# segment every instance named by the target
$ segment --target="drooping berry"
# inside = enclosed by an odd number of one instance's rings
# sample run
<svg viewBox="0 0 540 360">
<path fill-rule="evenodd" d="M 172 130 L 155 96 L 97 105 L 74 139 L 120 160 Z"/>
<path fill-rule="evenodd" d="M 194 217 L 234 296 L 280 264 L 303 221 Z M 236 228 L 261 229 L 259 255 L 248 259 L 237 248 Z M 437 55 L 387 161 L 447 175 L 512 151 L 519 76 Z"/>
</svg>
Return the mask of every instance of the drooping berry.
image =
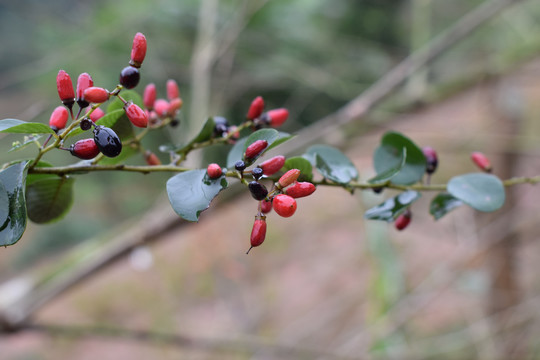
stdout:
<svg viewBox="0 0 540 360">
<path fill-rule="evenodd" d="M 297 182 L 292 185 L 286 189 L 285 193 L 290 196 L 294 198 L 299 198 L 308 196 L 312 194 L 316 189 L 315 185 L 309 182 Z"/>
<path fill-rule="evenodd" d="M 180 124 L 180 120 L 176 118 L 174 118 L 170 121 L 169 125 L 174 128 L 175 127 L 176 127 Z"/>
<path fill-rule="evenodd" d="M 378 187 L 373 187 L 372 190 L 375 194 L 379 194 L 382 193 L 383 189 L 384 191 L 384 187 L 382 186 Z"/>
<path fill-rule="evenodd" d="M 81 130 L 86 131 L 90 129 L 93 125 L 94 123 L 90 118 L 86 117 L 82 119 L 79 125 L 80 125 Z"/>
<path fill-rule="evenodd" d="M 279 108 L 277 109 L 269 110 L 266 114 L 268 119 L 269 125 L 272 127 L 278 127 L 280 126 L 287 120 L 289 116 L 289 112 L 287 109 L 283 108 Z"/>
<path fill-rule="evenodd" d="M 171 101 L 180 97 L 180 93 L 178 85 L 176 81 L 172 79 L 170 79 L 166 82 L 166 86 L 167 96 L 168 100 Z"/>
<path fill-rule="evenodd" d="M 251 193 L 252 197 L 256 200 L 260 201 L 264 199 L 265 199 L 268 194 L 268 191 L 266 187 L 262 184 L 256 181 L 253 181 L 248 184 L 248 187 Z"/>
<path fill-rule="evenodd" d="M 208 165 L 207 170 L 208 177 L 211 179 L 216 179 L 222 176 L 222 170 L 220 166 L 216 163 L 212 163 Z"/>
<path fill-rule="evenodd" d="M 90 87 L 86 89 L 83 92 L 85 100 L 91 103 L 102 103 L 108 100 L 110 95 L 109 91 L 103 88 L 99 87 Z"/>
<path fill-rule="evenodd" d="M 269 213 L 272 209 L 272 200 L 262 200 L 260 204 L 261 206 L 261 212 L 265 214 Z"/>
<path fill-rule="evenodd" d="M 68 110 L 63 106 L 57 106 L 53 111 L 50 117 L 49 124 L 50 128 L 56 132 L 57 132 L 65 127 L 67 123 L 69 115 Z"/>
<path fill-rule="evenodd" d="M 172 117 L 176 115 L 177 111 L 180 110 L 183 104 L 183 100 L 180 98 L 175 98 L 169 102 L 169 106 L 167 112 L 168 115 Z"/>
<path fill-rule="evenodd" d="M 99 108 L 94 109 L 94 111 L 90 114 L 90 118 L 94 123 L 96 122 L 100 119 L 105 115 L 105 113 L 102 109 L 98 107 Z"/>
<path fill-rule="evenodd" d="M 297 209 L 297 205 L 296 200 L 292 197 L 288 195 L 284 194 L 278 194 L 273 199 L 273 208 L 277 214 L 283 217 L 289 217 L 293 215 Z"/>
<path fill-rule="evenodd" d="M 100 151 L 95 142 L 92 138 L 85 139 L 79 140 L 70 146 L 70 151 L 72 155 L 84 160 L 92 159 L 98 155 Z"/>
<path fill-rule="evenodd" d="M 142 128 L 146 128 L 148 123 L 148 117 L 147 113 L 138 106 L 131 101 L 129 101 L 124 105 L 124 109 L 128 118 L 133 125 Z"/>
<path fill-rule="evenodd" d="M 57 88 L 59 96 L 64 106 L 65 106 L 69 109 L 71 109 L 75 101 L 75 95 L 71 78 L 67 72 L 61 69 L 58 73 L 56 80 L 57 84 Z"/>
<path fill-rule="evenodd" d="M 236 162 L 235 165 L 234 164 L 236 170 L 242 172 L 244 169 L 245 171 L 246 166 L 245 162 L 241 160 L 240 160 Z"/>
<path fill-rule="evenodd" d="M 249 161 L 255 158 L 261 154 L 268 146 L 268 142 L 265 140 L 257 140 L 251 144 L 246 148 L 245 155 L 245 159 Z"/>
<path fill-rule="evenodd" d="M 263 113 L 264 107 L 264 101 L 262 97 L 258 95 L 252 102 L 248 111 L 247 115 L 247 119 L 249 120 L 253 120 L 257 118 Z"/>
<path fill-rule="evenodd" d="M 295 182 L 298 178 L 300 174 L 300 170 L 298 169 L 291 169 L 281 176 L 279 180 L 278 179 L 277 187 L 281 189 L 285 188 L 286 187 Z"/>
<path fill-rule="evenodd" d="M 406 209 L 405 212 L 404 212 L 397 217 L 394 223 L 396 229 L 401 231 L 402 230 L 406 228 L 409 224 L 411 220 L 412 216 L 412 211 L 411 213 L 410 209 Z"/>
<path fill-rule="evenodd" d="M 251 247 L 246 254 L 248 254 L 250 250 L 254 247 L 260 246 L 264 242 L 265 238 L 267 225 L 266 224 L 266 216 L 258 214 L 260 215 L 255 216 L 255 219 L 250 238 Z"/>
<path fill-rule="evenodd" d="M 252 175 L 255 180 L 259 180 L 263 175 L 263 169 L 259 167 L 256 167 L 252 169 Z"/>
<path fill-rule="evenodd" d="M 148 150 L 144 153 L 144 156 L 145 160 L 148 165 L 153 166 L 161 165 L 161 162 L 157 155 L 152 152 Z"/>
<path fill-rule="evenodd" d="M 472 153 L 471 154 L 471 158 L 474 163 L 482 170 L 486 172 L 491 172 L 492 170 L 492 166 L 490 161 L 485 154 L 484 154 L 480 152 L 474 152 Z"/>
<path fill-rule="evenodd" d="M 156 99 L 154 103 L 154 111 L 157 113 L 158 117 L 162 118 L 166 116 L 168 111 L 169 106 L 169 102 L 167 100 L 163 99 Z"/>
<path fill-rule="evenodd" d="M 93 86 L 93 81 L 91 77 L 88 73 L 83 73 L 79 75 L 77 82 L 76 90 L 76 94 L 77 98 L 76 99 L 77 103 L 81 109 L 87 107 L 89 104 L 89 102 L 85 100 L 84 95 L 84 91 L 88 88 Z"/>
<path fill-rule="evenodd" d="M 438 159 L 436 151 L 431 147 L 427 146 L 422 149 L 424 155 L 426 159 L 426 173 L 430 175 L 434 173 L 436 171 L 438 164 Z"/>
<path fill-rule="evenodd" d="M 131 89 L 137 86 L 139 82 L 140 78 L 140 73 L 137 67 L 128 66 L 124 68 L 121 71 L 119 78 L 119 83 L 124 87 L 127 89 Z"/>
<path fill-rule="evenodd" d="M 213 118 L 215 126 L 214 127 L 213 136 L 216 137 L 221 137 L 225 135 L 228 132 L 229 126 L 227 119 L 221 116 L 214 116 Z"/>
<path fill-rule="evenodd" d="M 112 129 L 99 125 L 94 128 L 94 140 L 100 151 L 104 155 L 108 157 L 115 157 L 119 155 L 122 149 L 122 144 L 118 136 Z"/>
<path fill-rule="evenodd" d="M 157 92 L 156 87 L 154 83 L 149 83 L 145 88 L 143 94 L 143 103 L 145 108 L 151 111 L 154 107 L 154 103 L 156 100 Z"/>
<path fill-rule="evenodd" d="M 142 64 L 146 55 L 147 47 L 147 42 L 145 36 L 139 32 L 134 36 L 131 54 L 131 59 L 129 63 L 132 67 L 139 68 Z"/>
<path fill-rule="evenodd" d="M 286 160 L 284 156 L 279 155 L 271 158 L 267 160 L 260 164 L 261 169 L 262 168 L 264 175 L 269 176 L 273 175 L 281 169 L 285 163 L 285 159 Z"/>
</svg>

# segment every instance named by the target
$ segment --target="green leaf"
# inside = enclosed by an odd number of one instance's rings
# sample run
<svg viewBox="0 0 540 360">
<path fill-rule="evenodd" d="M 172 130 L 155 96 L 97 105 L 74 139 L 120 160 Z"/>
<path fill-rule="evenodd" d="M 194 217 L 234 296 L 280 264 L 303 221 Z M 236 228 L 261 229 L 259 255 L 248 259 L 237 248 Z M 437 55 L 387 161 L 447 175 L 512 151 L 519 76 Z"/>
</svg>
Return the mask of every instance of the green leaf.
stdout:
<svg viewBox="0 0 540 360">
<path fill-rule="evenodd" d="M 24 148 L 30 145 L 34 145 L 37 147 L 36 141 L 37 141 L 43 137 L 45 135 L 33 134 L 32 135 L 24 136 L 23 141 L 22 143 L 18 141 L 12 144 L 12 147 L 8 152 L 16 151 Z"/>
<path fill-rule="evenodd" d="M 305 155 L 323 176 L 328 179 L 340 184 L 346 184 L 353 180 L 357 180 L 359 175 L 356 168 L 346 155 L 336 148 L 326 145 L 316 145 L 309 147 Z"/>
<path fill-rule="evenodd" d="M 249 163 L 252 163 L 260 156 L 270 149 L 292 138 L 288 133 L 280 132 L 274 129 L 261 129 L 244 138 L 239 139 L 229 152 L 227 158 L 227 167 L 232 168 L 237 161 L 242 160 L 247 147 L 257 140 L 266 140 L 268 144 L 267 148 L 258 156 Z"/>
<path fill-rule="evenodd" d="M 97 125 L 102 125 L 111 128 L 125 113 L 123 109 L 117 109 L 105 115 L 96 122 Z M 84 132 L 80 127 L 78 127 L 74 129 L 65 137 L 67 138 L 80 134 Z"/>
<path fill-rule="evenodd" d="M 219 192 L 228 186 L 227 179 L 223 176 L 217 179 L 208 179 L 205 169 L 186 171 L 170 178 L 167 182 L 167 191 L 170 203 L 176 213 L 187 221 L 198 221 L 201 212 L 207 209 L 212 201 Z"/>
<path fill-rule="evenodd" d="M 449 212 L 454 209 L 462 205 L 463 203 L 462 201 L 457 199 L 453 196 L 447 193 L 443 192 L 433 198 L 430 204 L 430 214 L 434 216 L 435 220 L 437 220 L 441 218 Z"/>
<path fill-rule="evenodd" d="M 247 139 L 247 137 L 241 139 L 239 139 L 231 149 L 228 154 L 227 157 L 227 167 L 230 168 L 234 168 L 235 163 L 240 160 L 242 160 L 243 155 L 244 151 L 244 146 Z"/>
<path fill-rule="evenodd" d="M 286 160 L 282 171 L 287 171 L 293 169 L 297 169 L 301 171 L 298 181 L 311 181 L 313 177 L 312 165 L 308 160 L 302 157 L 291 157 Z"/>
<path fill-rule="evenodd" d="M 375 184 L 384 184 L 388 182 L 395 176 L 400 172 L 405 165 L 406 161 L 406 157 L 407 151 L 405 147 L 403 147 L 401 155 L 401 160 L 396 166 L 388 168 L 387 170 L 382 172 L 378 174 L 374 177 L 369 180 L 368 179 L 368 183 Z"/>
<path fill-rule="evenodd" d="M 32 134 L 49 133 L 53 134 L 55 133 L 50 127 L 46 125 L 41 123 L 37 123 L 27 122 L 15 119 L 4 119 L 0 121 L 0 132 L 5 133 L 23 133 Z"/>
<path fill-rule="evenodd" d="M 267 151 L 278 146 L 287 141 L 295 137 L 295 135 L 291 135 L 287 133 L 283 132 L 278 132 L 278 138 L 269 145 L 265 151 Z"/>
<path fill-rule="evenodd" d="M 22 236 L 25 230 L 27 218 L 25 200 L 25 183 L 27 170 L 26 168 L 27 162 L 19 162 L 5 169 L 0 172 L 0 180 L 8 196 L 9 201 L 8 205 L 8 217 L 0 226 L 0 246 L 7 246 L 15 244 Z M 1 207 L 5 210 L 6 203 L 2 203 Z"/>
<path fill-rule="evenodd" d="M 421 180 L 425 172 L 426 166 L 426 160 L 421 149 L 409 139 L 400 133 L 394 132 L 387 132 L 381 140 L 381 145 L 375 150 L 373 160 L 375 169 L 377 174 L 381 174 L 399 166 L 402 159 L 402 149 L 406 148 L 406 159 L 405 164 L 399 172 L 399 173 L 391 178 L 391 182 L 395 184 L 402 184 L 406 185 L 415 183 Z"/>
<path fill-rule="evenodd" d="M 406 210 L 407 207 L 409 206 L 421 197 L 420 193 L 416 191 L 405 191 L 394 197 L 389 199 L 382 203 L 370 209 L 364 214 L 364 218 L 372 220 L 381 220 L 390 222 L 394 220 L 402 213 Z"/>
<path fill-rule="evenodd" d="M 27 186 L 26 191 L 27 213 L 30 220 L 39 224 L 49 223 L 60 219 L 67 214 L 73 203 L 73 187 L 74 179 L 70 177 L 56 177 L 36 180 Z"/>
<path fill-rule="evenodd" d="M 1 225 L 5 224 L 8 218 L 9 214 L 9 197 L 7 192 L 3 184 L 0 181 L 0 225 Z"/>
<path fill-rule="evenodd" d="M 131 90 L 121 90 L 120 95 L 124 100 L 128 101 L 132 101 L 143 109 L 143 104 L 141 96 L 135 91 Z M 115 97 L 109 104 L 106 111 L 107 114 L 119 109 L 123 109 L 124 104 L 119 98 Z"/>
<path fill-rule="evenodd" d="M 504 186 L 500 179 L 494 175 L 482 173 L 472 173 L 454 177 L 447 183 L 447 191 L 456 198 L 475 209 L 484 212 L 491 212 L 499 209 L 505 203 L 505 191 Z"/>
</svg>

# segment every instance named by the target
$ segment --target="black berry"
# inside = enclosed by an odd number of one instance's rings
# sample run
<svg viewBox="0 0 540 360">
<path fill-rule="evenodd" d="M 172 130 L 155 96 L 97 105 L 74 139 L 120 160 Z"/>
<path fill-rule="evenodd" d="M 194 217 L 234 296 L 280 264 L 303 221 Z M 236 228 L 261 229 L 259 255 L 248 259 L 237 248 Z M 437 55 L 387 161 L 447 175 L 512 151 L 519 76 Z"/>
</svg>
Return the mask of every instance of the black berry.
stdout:
<svg viewBox="0 0 540 360">
<path fill-rule="evenodd" d="M 259 180 L 262 177 L 263 173 L 263 169 L 259 167 L 254 167 L 252 171 L 252 175 L 255 180 Z"/>
<path fill-rule="evenodd" d="M 95 127 L 94 132 L 94 138 L 95 142 L 99 149 L 105 156 L 110 157 L 115 157 L 119 155 L 122 149 L 122 145 L 118 135 L 111 129 L 100 125 Z"/>
<path fill-rule="evenodd" d="M 175 127 L 176 127 L 180 124 L 180 120 L 175 118 L 176 119 L 172 119 L 169 124 L 170 126 L 174 128 Z"/>
<path fill-rule="evenodd" d="M 245 162 L 241 160 L 240 160 L 235 163 L 235 169 L 238 171 L 243 172 L 241 171 L 245 170 L 246 166 Z"/>
<path fill-rule="evenodd" d="M 213 119 L 215 124 L 214 131 L 214 136 L 216 137 L 220 137 L 227 133 L 228 131 L 229 125 L 227 119 L 223 117 L 219 116 L 215 116 Z"/>
<path fill-rule="evenodd" d="M 121 70 L 119 81 L 121 85 L 125 87 L 127 89 L 131 89 L 135 87 L 136 87 L 139 82 L 140 78 L 140 73 L 138 69 L 134 67 L 130 66 L 128 66 Z"/>
<path fill-rule="evenodd" d="M 93 123 L 93 121 L 88 118 L 83 118 L 80 123 L 80 128 L 84 131 L 88 130 L 92 127 Z"/>
<path fill-rule="evenodd" d="M 256 181 L 253 181 L 248 184 L 248 187 L 251 193 L 252 197 L 256 200 L 260 201 L 265 199 L 268 194 L 268 191 L 265 186 Z"/>
</svg>

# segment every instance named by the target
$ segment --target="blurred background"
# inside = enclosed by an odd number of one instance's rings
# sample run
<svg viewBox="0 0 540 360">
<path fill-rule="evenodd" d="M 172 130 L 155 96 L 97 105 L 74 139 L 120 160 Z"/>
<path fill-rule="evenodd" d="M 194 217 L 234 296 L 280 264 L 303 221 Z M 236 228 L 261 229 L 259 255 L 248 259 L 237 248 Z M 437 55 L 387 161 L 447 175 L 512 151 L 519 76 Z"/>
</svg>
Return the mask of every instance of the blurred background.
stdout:
<svg viewBox="0 0 540 360">
<path fill-rule="evenodd" d="M 220 196 L 197 224 L 173 222 L 122 258 L 41 307 L 32 317 L 33 326 L 14 333 L 0 334 L 0 359 L 372 359 L 540 359 L 540 282 L 537 275 L 540 256 L 538 212 L 539 186 L 524 185 L 508 189 L 506 207 L 493 214 L 478 214 L 463 206 L 435 223 L 428 210 L 431 192 L 413 205 L 413 223 L 403 232 L 396 231 L 391 224 L 363 220 L 363 212 L 395 193 L 349 192 L 321 186 L 313 196 L 299 200 L 297 214 L 287 219 L 270 214 L 266 242 L 246 255 L 256 204 L 246 192 Z M 157 150 L 160 144 L 179 144 L 197 132 L 207 116 L 222 115 L 233 124 L 241 123 L 254 96 L 263 95 L 268 108 L 287 107 L 292 115 L 281 130 L 302 135 L 303 128 L 332 113 L 363 92 L 405 58 L 485 1 L 473 0 L 377 0 L 293 1 L 275 0 L 130 1 L 0 0 L 0 117 L 47 123 L 52 110 L 59 104 L 55 81 L 58 70 L 65 69 L 74 80 L 82 71 L 92 75 L 95 85 L 111 89 L 117 84 L 119 71 L 128 63 L 134 33 L 145 33 L 149 49 L 141 73 L 140 92 L 149 81 L 157 84 L 159 97 L 165 97 L 165 80 L 176 79 L 184 101 L 180 126 L 145 137 L 145 144 L 167 162 L 167 156 Z M 469 160 L 470 151 L 484 151 L 494 162 L 495 174 L 503 178 L 540 174 L 540 146 L 540 3 L 519 0 L 413 76 L 394 94 L 367 116 L 337 131 L 326 131 L 320 141 L 338 147 L 350 157 L 365 181 L 374 175 L 371 156 L 385 130 L 402 131 L 420 146 L 430 145 L 438 150 L 440 166 L 432 181 L 443 184 L 454 175 L 476 170 Z M 170 174 L 145 175 L 113 172 L 77 176 L 72 211 L 58 223 L 43 225 L 29 224 L 21 241 L 0 251 L 0 307 L 35 282 L 42 284 L 75 271 L 87 258 L 107 252 L 132 232 L 144 232 L 175 216 L 166 199 L 165 183 Z M 0 162 L 35 156 L 35 147 L 7 153 L 20 136 L 0 134 Z M 213 161 L 224 164 L 224 147 L 196 154 L 188 160 L 194 167 Z M 74 162 L 68 152 L 50 153 L 45 160 L 58 165 Z M 144 164 L 141 156 L 130 159 L 129 163 Z"/>
</svg>

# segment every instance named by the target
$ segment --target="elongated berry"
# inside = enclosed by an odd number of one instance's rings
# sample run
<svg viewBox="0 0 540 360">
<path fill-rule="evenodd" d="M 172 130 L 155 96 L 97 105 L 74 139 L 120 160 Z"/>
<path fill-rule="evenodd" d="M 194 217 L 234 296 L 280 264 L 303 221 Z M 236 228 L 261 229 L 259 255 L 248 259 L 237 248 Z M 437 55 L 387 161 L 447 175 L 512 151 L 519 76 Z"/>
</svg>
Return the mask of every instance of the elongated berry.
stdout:
<svg viewBox="0 0 540 360">
<path fill-rule="evenodd" d="M 166 82 L 166 86 L 167 96 L 168 100 L 171 101 L 180 97 L 180 93 L 178 85 L 176 81 L 172 79 L 170 79 Z"/>
<path fill-rule="evenodd" d="M 261 169 L 262 167 L 263 173 L 264 175 L 269 176 L 273 175 L 281 169 L 285 163 L 285 159 L 286 160 L 284 156 L 279 155 L 271 158 L 267 160 L 260 164 Z"/>
<path fill-rule="evenodd" d="M 246 148 L 245 155 L 245 159 L 247 160 L 251 160 L 255 158 L 261 154 L 267 147 L 269 143 L 265 140 L 257 140 L 251 144 Z"/>
<path fill-rule="evenodd" d="M 157 113 L 158 117 L 162 118 L 166 116 L 168 112 L 169 107 L 169 103 L 167 100 L 163 99 L 156 99 L 154 103 L 154 111 Z"/>
<path fill-rule="evenodd" d="M 124 68 L 121 71 L 119 78 L 119 82 L 123 87 L 127 89 L 131 89 L 137 86 L 140 80 L 140 73 L 137 67 L 128 66 Z"/>
<path fill-rule="evenodd" d="M 83 139 L 76 142 L 70 146 L 70 151 L 72 155 L 84 160 L 92 159 L 98 155 L 100 151 L 95 142 L 91 137 L 87 139 Z"/>
<path fill-rule="evenodd" d="M 162 164 L 160 159 L 158 158 L 156 154 L 148 150 L 144 153 L 144 157 L 147 164 L 151 166 L 155 166 L 160 165 Z"/>
<path fill-rule="evenodd" d="M 438 164 L 438 159 L 436 151 L 431 147 L 427 146 L 422 149 L 424 155 L 426 159 L 426 173 L 428 174 L 432 174 L 436 171 Z"/>
<path fill-rule="evenodd" d="M 266 216 L 258 214 L 255 218 L 254 224 L 252 230 L 250 238 L 250 242 L 251 246 L 247 253 L 254 247 L 260 246 L 264 242 L 266 234 L 266 227 L 267 229 L 266 220 Z"/>
<path fill-rule="evenodd" d="M 69 109 L 71 109 L 75 101 L 75 95 L 71 78 L 67 72 L 61 69 L 58 73 L 56 80 L 57 84 L 57 90 L 60 98 L 63 104 Z"/>
<path fill-rule="evenodd" d="M 180 110 L 183 104 L 183 100 L 180 98 L 175 98 L 169 102 L 169 105 L 167 110 L 167 114 L 172 117 L 174 117 L 178 111 L 179 110 Z"/>
<path fill-rule="evenodd" d="M 96 122 L 100 119 L 105 115 L 105 113 L 102 109 L 98 107 L 99 108 L 94 109 L 94 111 L 90 114 L 90 118 L 94 123 Z"/>
<path fill-rule="evenodd" d="M 215 179 L 219 178 L 222 174 L 222 170 L 220 166 L 216 163 L 212 163 L 208 165 L 207 170 L 208 177 L 211 179 Z"/>
<path fill-rule="evenodd" d="M 100 87 L 90 87 L 86 89 L 83 92 L 85 100 L 91 103 L 102 103 L 108 100 L 110 95 L 108 90 L 105 89 Z"/>
<path fill-rule="evenodd" d="M 88 88 L 93 86 L 93 81 L 91 77 L 88 73 L 84 73 L 80 74 L 77 81 L 76 92 L 76 99 L 77 103 L 81 109 L 87 107 L 89 104 L 89 102 L 85 100 L 84 95 L 84 91 Z"/>
<path fill-rule="evenodd" d="M 248 187 L 252 196 L 255 200 L 261 201 L 261 200 L 265 199 L 268 194 L 268 191 L 266 187 L 262 184 L 256 181 L 253 181 L 248 184 Z"/>
<path fill-rule="evenodd" d="M 50 117 L 49 124 L 50 128 L 56 132 L 57 132 L 65 127 L 67 123 L 69 115 L 68 110 L 63 106 L 57 106 L 53 111 Z"/>
<path fill-rule="evenodd" d="M 153 110 L 154 106 L 154 103 L 156 99 L 157 93 L 156 87 L 154 83 L 149 83 L 145 88 L 143 94 L 143 103 L 145 108 L 149 110 Z"/>
<path fill-rule="evenodd" d="M 263 175 L 263 171 L 260 167 L 256 167 L 252 169 L 252 175 L 255 180 L 259 180 Z"/>
<path fill-rule="evenodd" d="M 289 116 L 289 112 L 287 109 L 283 108 L 279 108 L 277 109 L 269 110 L 267 113 L 268 121 L 270 126 L 273 127 L 278 127 L 282 125 L 288 118 Z"/>
<path fill-rule="evenodd" d="M 99 125 L 94 128 L 94 139 L 96 144 L 100 151 L 104 155 L 108 157 L 115 157 L 119 155 L 122 149 L 122 145 L 120 139 L 116 133 L 112 129 Z"/>
<path fill-rule="evenodd" d="M 294 198 L 299 198 L 308 196 L 312 194 L 316 189 L 315 185 L 309 182 L 297 182 L 287 188 L 285 192 L 288 195 Z"/>
<path fill-rule="evenodd" d="M 283 194 L 278 194 L 273 199 L 273 207 L 275 212 L 279 215 L 283 217 L 288 217 L 292 216 L 295 212 L 297 208 L 297 204 L 295 199 L 289 195 Z"/>
<path fill-rule="evenodd" d="M 406 228 L 410 223 L 412 217 L 412 213 L 409 208 L 404 211 L 406 212 L 404 212 L 397 217 L 394 223 L 395 228 L 400 231 Z"/>
<path fill-rule="evenodd" d="M 471 154 L 471 158 L 474 163 L 482 170 L 486 172 L 491 172 L 492 168 L 491 162 L 490 161 L 487 157 L 487 156 L 480 152 L 474 152 L 472 153 Z"/>
<path fill-rule="evenodd" d="M 133 125 L 142 128 L 146 128 L 148 123 L 148 117 L 147 113 L 138 106 L 131 101 L 129 101 L 124 105 L 124 109 L 128 118 Z"/>
<path fill-rule="evenodd" d="M 281 176 L 279 180 L 278 181 L 277 186 L 282 189 L 286 187 L 295 182 L 298 178 L 300 174 L 300 170 L 298 169 L 291 169 Z"/>
<path fill-rule="evenodd" d="M 146 54 L 147 48 L 147 42 L 145 36 L 139 32 L 134 36 L 131 54 L 131 59 L 128 65 L 138 68 L 142 65 Z"/>
<path fill-rule="evenodd" d="M 261 212 L 265 214 L 270 212 L 272 209 L 272 200 L 265 200 L 267 199 L 260 201 Z"/>
<path fill-rule="evenodd" d="M 248 111 L 247 115 L 247 119 L 249 120 L 253 120 L 259 117 L 263 113 L 264 109 L 264 101 L 262 97 L 258 95 L 252 102 Z"/>
</svg>

